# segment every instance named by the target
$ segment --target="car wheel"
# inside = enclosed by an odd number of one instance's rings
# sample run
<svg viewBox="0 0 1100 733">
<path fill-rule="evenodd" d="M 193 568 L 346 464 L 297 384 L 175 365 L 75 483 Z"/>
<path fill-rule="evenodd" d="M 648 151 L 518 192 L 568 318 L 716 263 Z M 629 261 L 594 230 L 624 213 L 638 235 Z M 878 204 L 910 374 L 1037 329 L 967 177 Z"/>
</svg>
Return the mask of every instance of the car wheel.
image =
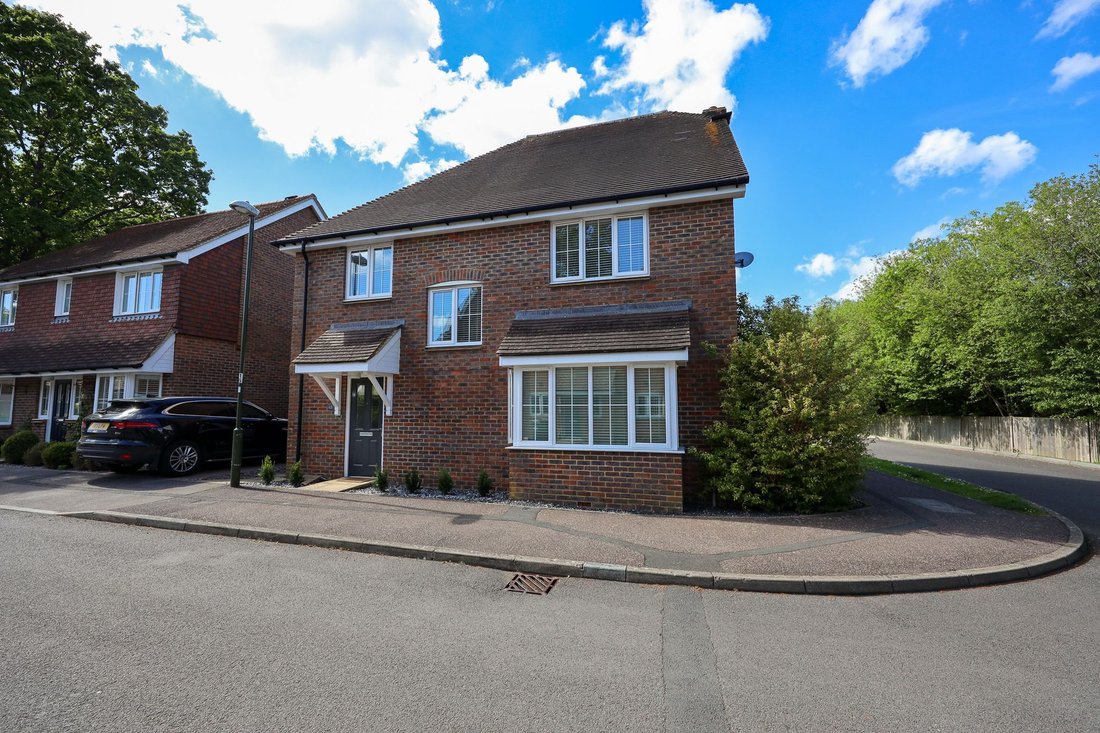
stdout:
<svg viewBox="0 0 1100 733">
<path fill-rule="evenodd" d="M 122 474 L 127 474 L 136 473 L 140 468 L 140 466 L 134 465 L 122 465 L 117 464 L 108 466 L 109 470 L 115 473 Z"/>
<path fill-rule="evenodd" d="M 202 462 L 201 450 L 197 444 L 191 441 L 179 441 L 170 445 L 162 452 L 160 464 L 161 471 L 166 475 L 175 476 L 182 476 L 192 473 L 199 468 Z"/>
</svg>

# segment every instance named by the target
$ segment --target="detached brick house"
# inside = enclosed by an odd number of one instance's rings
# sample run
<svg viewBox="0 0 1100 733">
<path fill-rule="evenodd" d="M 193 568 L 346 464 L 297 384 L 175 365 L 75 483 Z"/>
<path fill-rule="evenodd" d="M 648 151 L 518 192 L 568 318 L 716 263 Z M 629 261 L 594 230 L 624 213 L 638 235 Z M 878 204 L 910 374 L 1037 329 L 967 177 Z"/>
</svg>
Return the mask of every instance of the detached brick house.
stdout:
<svg viewBox="0 0 1100 733">
<path fill-rule="evenodd" d="M 712 108 L 700 114 L 665 112 L 525 138 L 275 242 L 295 257 L 294 370 L 301 378 L 290 399 L 291 453 L 301 454 L 306 471 L 331 476 L 370 475 L 383 464 L 397 481 L 414 466 L 429 484 L 445 466 L 460 485 L 471 486 L 483 468 L 515 498 L 676 513 L 701 480 L 697 464 L 684 450 L 701 442 L 703 428 L 718 416 L 720 359 L 707 354 L 704 341 L 723 349 L 736 335 L 733 202 L 744 195 L 748 176 L 723 108 Z"/>
<path fill-rule="evenodd" d="M 229 210 L 119 229 L 109 235 L 0 270 L 0 441 L 27 423 L 46 440 L 64 440 L 67 422 L 79 417 L 82 402 L 90 409 L 102 408 L 112 399 L 177 395 L 235 395 L 247 217 Z M 268 246 L 271 241 L 326 218 L 312 194 L 259 205 L 253 264 L 246 397 L 278 415 L 286 415 L 289 371 L 292 268 L 287 258 Z"/>
</svg>

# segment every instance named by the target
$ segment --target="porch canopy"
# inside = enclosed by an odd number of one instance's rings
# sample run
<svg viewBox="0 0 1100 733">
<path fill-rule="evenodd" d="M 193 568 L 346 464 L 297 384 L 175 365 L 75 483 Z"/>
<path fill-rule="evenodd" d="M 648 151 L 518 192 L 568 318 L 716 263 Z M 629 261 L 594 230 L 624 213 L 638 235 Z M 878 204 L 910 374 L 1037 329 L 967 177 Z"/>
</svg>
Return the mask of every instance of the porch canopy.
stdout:
<svg viewBox="0 0 1100 733">
<path fill-rule="evenodd" d="M 386 415 L 392 415 L 393 377 L 400 372 L 400 336 L 404 320 L 388 320 L 334 324 L 293 360 L 295 373 L 311 376 L 332 404 L 335 416 L 340 414 L 342 381 L 345 377 L 368 378 L 383 401 Z"/>
<path fill-rule="evenodd" d="M 15 332 L 0 345 L 0 377 L 26 377 L 48 375 L 74 375 L 128 371 L 168 373 L 173 371 L 175 333 L 170 329 L 147 333 L 105 333 L 87 329 L 73 330 L 66 329 L 51 338 L 44 337 L 40 331 Z"/>
</svg>

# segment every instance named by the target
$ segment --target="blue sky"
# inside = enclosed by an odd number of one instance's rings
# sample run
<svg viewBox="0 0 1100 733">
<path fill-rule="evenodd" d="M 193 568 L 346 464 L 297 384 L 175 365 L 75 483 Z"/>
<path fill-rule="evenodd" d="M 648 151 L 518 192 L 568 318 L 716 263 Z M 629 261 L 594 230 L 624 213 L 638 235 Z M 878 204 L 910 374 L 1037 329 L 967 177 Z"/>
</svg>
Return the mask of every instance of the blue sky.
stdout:
<svg viewBox="0 0 1100 733">
<path fill-rule="evenodd" d="M 316 0 L 307 4 L 282 2 L 37 0 L 28 4 L 59 12 L 132 72 L 145 99 L 168 109 L 171 127 L 187 129 L 214 175 L 208 207 L 220 208 L 238 197 L 261 201 L 313 191 L 334 215 L 422 176 L 530 133 L 666 108 L 697 112 L 714 103 L 734 107 L 732 127 L 753 179 L 736 209 L 737 247 L 757 254 L 739 285 L 753 296 L 798 294 L 808 301 L 851 292 L 852 279 L 873 269 L 873 257 L 905 247 L 918 232 L 933 233 L 940 222 L 1025 197 L 1033 183 L 1061 173 L 1081 173 L 1100 155 L 1100 0 L 876 0 L 734 3 L 708 0 L 566 2 L 505 0 Z"/>
</svg>

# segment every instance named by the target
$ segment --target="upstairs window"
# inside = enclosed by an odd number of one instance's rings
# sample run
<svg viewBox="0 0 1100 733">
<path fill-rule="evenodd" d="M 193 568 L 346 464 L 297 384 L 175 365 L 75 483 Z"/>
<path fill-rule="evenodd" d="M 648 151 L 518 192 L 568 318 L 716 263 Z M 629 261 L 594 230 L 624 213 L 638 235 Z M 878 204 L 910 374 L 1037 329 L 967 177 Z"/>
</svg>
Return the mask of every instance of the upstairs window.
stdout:
<svg viewBox="0 0 1100 733">
<path fill-rule="evenodd" d="M 68 316 L 70 312 L 73 281 L 69 279 L 58 280 L 55 302 L 55 317 Z"/>
<path fill-rule="evenodd" d="M 479 345 L 482 339 L 482 287 L 477 284 L 463 284 L 450 287 L 436 288 L 429 291 L 429 346 Z"/>
<path fill-rule="evenodd" d="M 15 322 L 18 297 L 18 292 L 17 288 L 6 289 L 0 290 L 0 327 L 14 326 Z"/>
<path fill-rule="evenodd" d="M 551 234 L 552 282 L 565 282 L 607 279 L 648 274 L 648 246 L 646 220 L 644 213 L 620 216 L 554 223 Z"/>
<path fill-rule="evenodd" d="M 133 315 L 159 312 L 161 304 L 162 274 L 161 269 L 119 273 L 116 283 L 116 315 Z"/>
<path fill-rule="evenodd" d="M 346 299 L 362 299 L 388 297 L 392 292 L 393 249 L 390 245 L 359 249 L 348 251 Z"/>
</svg>

